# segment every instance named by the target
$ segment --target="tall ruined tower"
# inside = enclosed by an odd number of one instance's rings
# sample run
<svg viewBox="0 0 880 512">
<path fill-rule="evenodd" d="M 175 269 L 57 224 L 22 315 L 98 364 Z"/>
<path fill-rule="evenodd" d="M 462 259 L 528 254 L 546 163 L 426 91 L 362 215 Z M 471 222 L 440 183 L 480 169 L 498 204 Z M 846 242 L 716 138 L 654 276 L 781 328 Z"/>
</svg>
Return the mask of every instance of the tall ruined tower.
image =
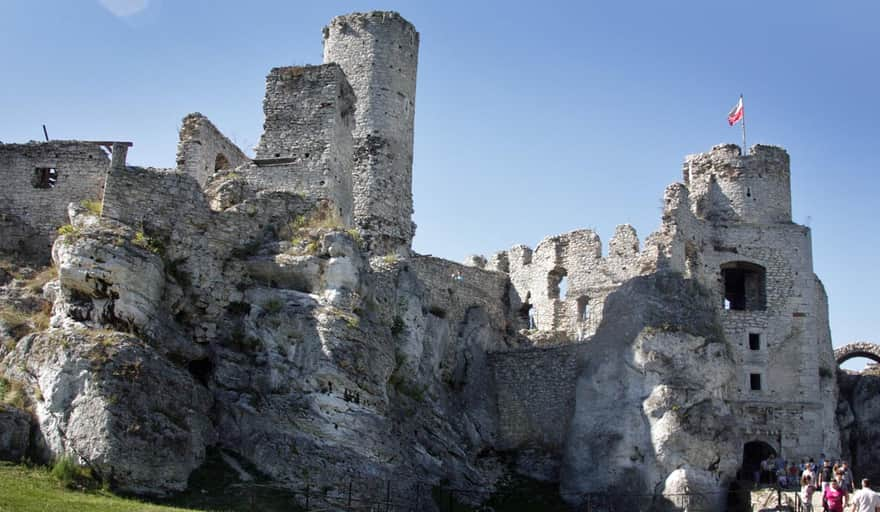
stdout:
<svg viewBox="0 0 880 512">
<path fill-rule="evenodd" d="M 345 73 L 357 97 L 355 116 L 353 180 L 355 224 L 360 228 L 371 252 L 379 254 L 409 249 L 414 234 L 412 188 L 413 132 L 419 35 L 411 24 L 394 11 L 346 14 L 335 18 L 324 28 L 324 63 L 338 63 Z"/>
<path fill-rule="evenodd" d="M 810 229 L 792 222 L 789 154 L 778 146 L 754 145 L 748 155 L 742 155 L 739 146 L 729 144 L 716 146 L 710 152 L 688 156 L 683 165 L 684 181 L 690 191 L 692 211 L 702 226 L 688 241 L 701 249 L 694 257 L 693 268 L 708 288 L 716 288 L 718 315 L 736 365 L 736 378 L 728 391 L 729 402 L 734 406 L 744 446 L 744 465 L 754 464 L 766 447 L 789 458 L 839 453 L 839 436 L 835 420 L 836 388 L 826 292 L 813 267 Z"/>
</svg>

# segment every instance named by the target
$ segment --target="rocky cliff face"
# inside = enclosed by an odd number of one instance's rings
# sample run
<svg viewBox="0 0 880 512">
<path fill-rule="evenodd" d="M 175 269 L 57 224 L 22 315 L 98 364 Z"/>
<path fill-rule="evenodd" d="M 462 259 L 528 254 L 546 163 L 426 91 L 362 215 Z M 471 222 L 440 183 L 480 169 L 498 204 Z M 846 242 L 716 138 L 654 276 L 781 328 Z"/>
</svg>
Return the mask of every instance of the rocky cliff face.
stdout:
<svg viewBox="0 0 880 512">
<path fill-rule="evenodd" d="M 238 195 L 227 198 L 202 218 L 183 219 L 173 229 L 150 232 L 71 208 L 71 226 L 52 248 L 58 278 L 45 285 L 42 293 L 53 306 L 49 329 L 19 339 L 3 358 L 0 369 L 29 392 L 39 433 L 32 449 L 46 460 L 70 453 L 123 491 L 161 495 L 184 489 L 189 474 L 204 461 L 206 448 L 217 446 L 250 462 L 261 473 L 286 486 L 334 487 L 347 480 L 370 483 L 360 493 L 380 498 L 386 489 L 378 482 L 393 481 L 396 495 L 425 494 L 425 482 L 491 492 L 511 470 L 498 450 L 519 450 L 502 442 L 492 353 L 514 351 L 532 343 L 515 329 L 520 321 L 509 300 L 510 287 L 506 275 L 425 257 L 369 256 L 360 249 L 357 233 L 344 231 L 321 204 L 306 204 L 296 195 Z M 597 333 L 581 349 L 572 408 L 558 448 L 546 453 L 528 452 L 517 461 L 519 471 L 562 482 L 563 497 L 576 504 L 586 493 L 625 490 L 669 495 L 687 491 L 716 492 L 733 476 L 739 453 L 722 390 L 732 377 L 733 364 L 708 291 L 671 269 L 631 279 L 609 294 Z M 241 232 L 258 233 L 246 242 L 230 241 L 231 225 Z M 228 191 L 235 178 L 212 188 Z M 201 229 L 200 240 L 187 235 Z"/>
<path fill-rule="evenodd" d="M 861 373 L 851 373 L 838 369 L 838 380 L 840 392 L 837 414 L 841 430 L 842 457 L 851 462 L 854 473 L 859 478 L 869 478 L 876 481 L 880 478 L 880 430 L 877 426 L 880 422 L 880 402 L 877 398 L 880 394 L 880 372 L 876 369 L 868 369 Z"/>
<path fill-rule="evenodd" d="M 576 390 L 576 406 L 567 441 L 562 472 L 562 491 L 574 503 L 583 502 L 584 494 L 610 491 L 624 495 L 646 491 L 660 496 L 688 492 L 717 493 L 724 483 L 732 479 L 738 466 L 736 437 L 732 430 L 731 411 L 723 399 L 723 388 L 733 376 L 734 363 L 723 338 L 709 294 L 696 283 L 672 272 L 660 272 L 629 281 L 609 296 L 601 325 L 584 352 Z"/>
<path fill-rule="evenodd" d="M 258 471 L 287 486 L 329 487 L 354 478 L 361 482 L 394 480 L 396 495 L 411 493 L 419 482 L 449 481 L 462 486 L 490 488 L 502 472 L 495 458 L 478 456 L 492 450 L 496 426 L 492 386 L 486 352 L 510 344 L 499 308 L 469 307 L 441 312 L 427 296 L 425 284 L 409 260 L 392 256 L 367 258 L 360 249 L 357 233 L 344 231 L 320 205 L 307 205 L 295 194 L 268 197 L 235 197 L 201 219 L 184 219 L 170 231 L 144 229 L 97 217 L 73 206 L 70 225 L 52 248 L 57 277 L 43 288 L 52 309 L 50 328 L 8 342 L 0 367 L 5 376 L 21 383 L 29 396 L 39 433 L 32 449 L 44 461 L 68 453 L 123 491 L 160 495 L 184 489 L 190 472 L 204 460 L 206 447 L 219 446 L 251 462 Z M 224 239 L 223 231 L 234 225 L 258 236 L 239 248 Z M 197 223 L 204 232 L 198 240 L 185 236 Z M 373 485 L 374 492 L 377 496 L 385 493 L 384 485 Z"/>
</svg>

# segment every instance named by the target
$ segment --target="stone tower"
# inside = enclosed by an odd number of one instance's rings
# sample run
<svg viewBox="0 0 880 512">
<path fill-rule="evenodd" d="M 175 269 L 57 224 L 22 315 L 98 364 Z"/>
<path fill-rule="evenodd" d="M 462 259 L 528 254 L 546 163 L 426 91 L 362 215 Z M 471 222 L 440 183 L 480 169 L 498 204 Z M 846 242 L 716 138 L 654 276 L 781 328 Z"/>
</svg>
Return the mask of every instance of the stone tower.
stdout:
<svg viewBox="0 0 880 512">
<path fill-rule="evenodd" d="M 248 178 L 252 185 L 264 190 L 288 190 L 319 200 L 328 199 L 335 204 L 343 224 L 352 226 L 352 131 L 354 124 L 355 95 L 342 70 L 335 63 L 317 66 L 274 67 L 266 78 L 266 93 L 263 105 L 265 114 L 264 132 L 256 149 L 255 169 L 250 172 Z"/>
<path fill-rule="evenodd" d="M 413 131 L 419 35 L 411 24 L 394 11 L 346 14 L 335 18 L 324 28 L 324 63 L 338 63 L 345 73 L 357 97 L 355 116 L 353 180 L 355 224 L 360 228 L 371 252 L 379 254 L 398 251 L 408 252 L 414 234 L 412 190 Z"/>
<path fill-rule="evenodd" d="M 740 146 L 733 144 L 715 146 L 711 152 L 688 156 L 683 167 L 684 182 L 688 187 L 698 215 L 709 220 L 736 221 L 747 223 L 782 223 L 791 222 L 791 206 L 789 156 L 782 148 L 755 144 L 750 155 L 742 156 Z"/>
<path fill-rule="evenodd" d="M 694 273 L 708 289 L 715 288 L 719 318 L 736 364 L 736 378 L 728 391 L 728 399 L 739 421 L 738 425 L 744 444 L 744 464 L 754 463 L 767 448 L 790 458 L 839 453 L 839 436 L 835 420 L 836 386 L 825 289 L 813 270 L 810 228 L 792 223 L 789 155 L 780 147 L 753 145 L 749 154 L 742 156 L 738 145 L 716 145 L 710 152 L 686 157 L 683 167 L 685 183 L 690 190 L 691 208 L 701 227 L 683 238 L 701 249 L 694 259 Z"/>
</svg>

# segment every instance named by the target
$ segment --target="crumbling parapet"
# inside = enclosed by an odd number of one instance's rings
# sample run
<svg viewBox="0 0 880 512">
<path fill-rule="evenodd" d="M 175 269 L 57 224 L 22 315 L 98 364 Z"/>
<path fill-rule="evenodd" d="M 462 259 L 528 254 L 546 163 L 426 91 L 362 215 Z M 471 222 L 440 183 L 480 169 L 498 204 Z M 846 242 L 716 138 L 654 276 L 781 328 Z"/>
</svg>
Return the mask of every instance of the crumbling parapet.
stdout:
<svg viewBox="0 0 880 512">
<path fill-rule="evenodd" d="M 355 95 L 340 67 L 334 63 L 319 66 L 281 67 L 272 69 L 266 79 L 265 114 L 264 132 L 257 147 L 254 165 L 242 170 L 242 175 L 255 189 L 297 192 L 310 199 L 332 201 L 345 225 L 351 225 L 353 205 L 352 193 L 352 131 L 354 127 Z"/>
<path fill-rule="evenodd" d="M 540 242 L 534 251 L 525 246 L 515 246 L 508 251 L 495 255 L 486 268 L 494 270 L 507 269 L 514 291 L 510 307 L 520 312 L 520 327 L 541 331 L 560 331 L 572 341 L 587 339 L 601 323 L 604 298 L 620 284 L 655 267 L 649 259 L 656 251 L 640 252 L 637 234 L 630 225 L 618 226 L 609 246 L 609 255 L 603 258 L 601 240 L 593 230 L 578 230 L 547 238 Z"/>
<path fill-rule="evenodd" d="M 355 223 L 362 231 L 370 250 L 375 253 L 408 252 L 414 235 L 412 189 L 413 133 L 419 36 L 414 27 L 396 12 L 369 12 L 336 17 L 324 28 L 324 63 L 335 62 L 342 68 L 357 97 L 356 121 L 354 131 L 354 159 L 353 178 Z"/>
<path fill-rule="evenodd" d="M 683 168 L 684 181 L 690 191 L 695 213 L 701 218 L 719 222 L 735 221 L 749 223 L 791 223 L 790 160 L 786 150 L 775 146 L 754 145 L 748 155 L 742 156 L 739 145 L 727 144 L 714 146 L 710 152 L 687 156 Z"/>
<path fill-rule="evenodd" d="M 217 127 L 206 117 L 199 112 L 189 114 L 183 119 L 179 137 L 177 152 L 177 165 L 181 172 L 191 175 L 203 188 L 215 171 L 234 168 L 246 163 L 250 160 L 241 149 L 219 131 Z"/>
</svg>

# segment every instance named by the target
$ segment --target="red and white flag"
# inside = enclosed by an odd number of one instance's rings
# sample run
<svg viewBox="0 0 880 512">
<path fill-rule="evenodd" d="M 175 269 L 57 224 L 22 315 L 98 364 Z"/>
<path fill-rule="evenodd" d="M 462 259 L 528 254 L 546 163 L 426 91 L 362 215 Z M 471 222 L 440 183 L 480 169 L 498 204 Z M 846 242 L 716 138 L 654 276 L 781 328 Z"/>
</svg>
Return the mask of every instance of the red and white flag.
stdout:
<svg viewBox="0 0 880 512">
<path fill-rule="evenodd" d="M 738 122 L 742 120 L 744 113 L 743 103 L 743 99 L 742 94 L 737 103 L 733 109 L 729 112 L 728 117 L 728 121 L 730 126 L 732 126 Z"/>
</svg>

